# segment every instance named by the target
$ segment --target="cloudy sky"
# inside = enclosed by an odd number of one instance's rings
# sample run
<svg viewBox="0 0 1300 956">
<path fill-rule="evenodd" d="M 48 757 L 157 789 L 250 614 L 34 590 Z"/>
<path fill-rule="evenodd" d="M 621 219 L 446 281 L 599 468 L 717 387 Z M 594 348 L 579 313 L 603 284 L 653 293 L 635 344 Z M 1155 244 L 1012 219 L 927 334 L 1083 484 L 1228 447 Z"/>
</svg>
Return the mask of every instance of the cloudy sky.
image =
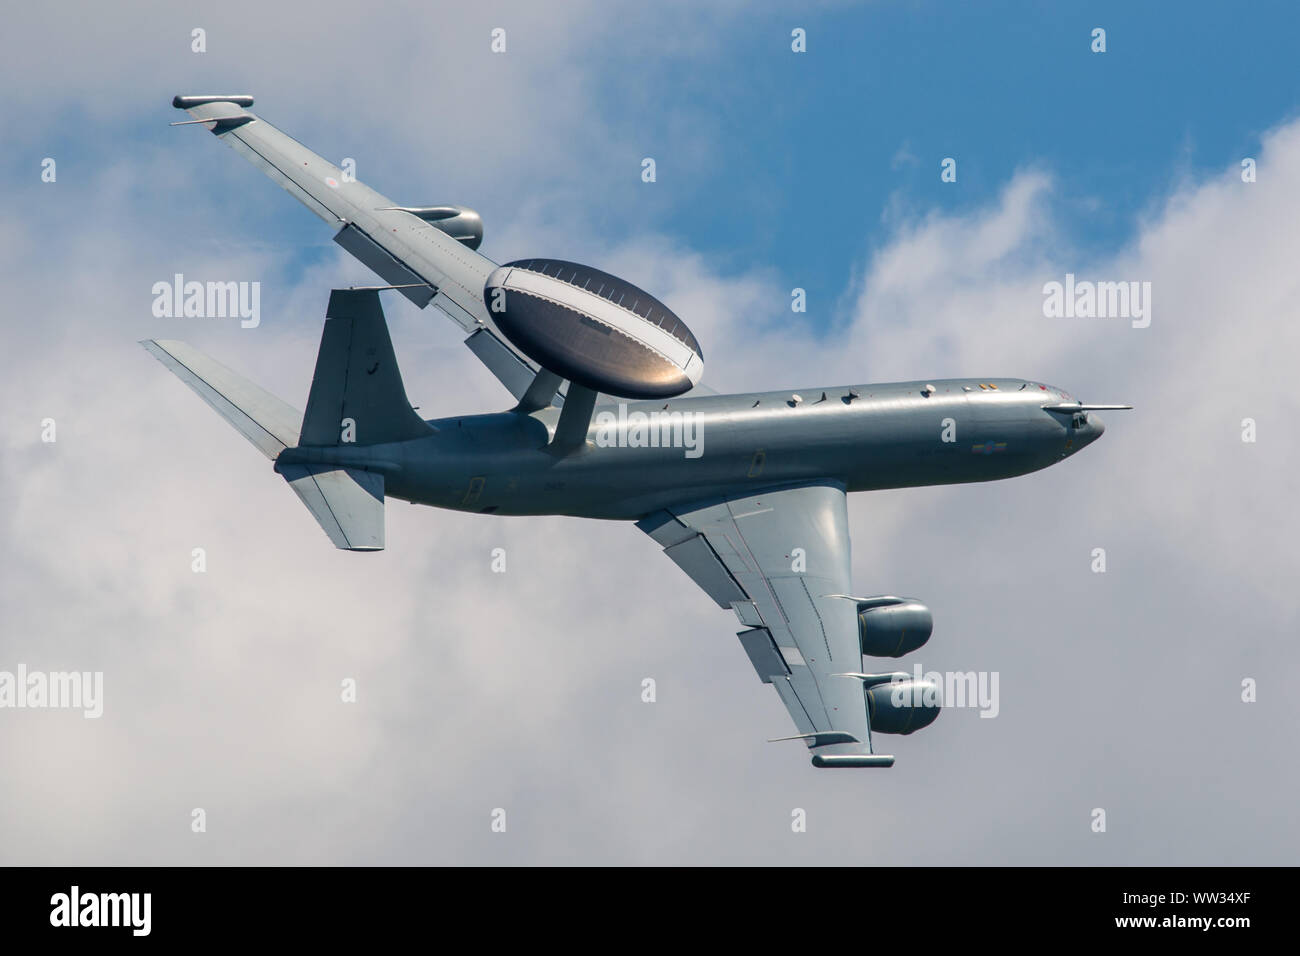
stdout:
<svg viewBox="0 0 1300 956">
<path fill-rule="evenodd" d="M 128 863 L 1294 863 L 1297 853 L 1297 518 L 1294 363 L 1300 341 L 1300 84 L 1290 67 L 1299 20 L 1290 4 L 1262 3 L 1229 18 L 1211 6 L 917 3 L 711 4 L 312 4 L 293 11 L 247 3 L 11 11 L 0 77 L 6 89 L 0 374 L 0 669 L 103 671 L 105 712 L 0 709 L 0 863 Z M 558 518 L 502 519 L 391 504 L 385 553 L 338 553 L 264 459 L 135 344 L 141 337 L 185 338 L 302 407 L 329 288 L 368 278 L 313 216 L 200 128 L 168 128 L 177 92 L 253 92 L 259 113 L 399 202 L 471 204 L 487 223 L 483 252 L 499 262 L 536 254 L 588 262 L 652 290 L 696 330 L 714 388 L 741 390 L 964 376 L 1022 376 L 1059 384 L 1087 401 L 1134 403 L 1086 453 L 1039 474 L 994 484 L 852 496 L 855 589 L 918 596 L 935 610 L 935 637 L 900 667 L 999 674 L 999 716 L 952 708 L 920 734 L 884 740 L 899 762 L 887 772 L 816 772 L 799 745 L 764 742 L 792 731 L 775 693 L 757 680 L 734 635 L 739 628 L 632 526 Z M 451 322 L 392 297 L 386 304 L 409 395 L 427 416 L 505 409 L 510 397 L 465 351 Z M 174 275 L 262 283 L 262 322 L 154 318 L 150 288 Z M 1044 317 L 1042 285 L 1066 276 L 1152 283 L 1152 323 Z M 807 289 L 808 313 L 790 312 L 792 288 Z M 491 572 L 492 549 L 506 548 L 508 573 Z M 792 29 L 807 30 L 807 53 L 791 52 Z M 656 159 L 657 182 L 641 182 L 642 158 Z M 495 27 L 506 29 L 506 53 L 489 51 Z M 1093 28 L 1106 29 L 1106 53 L 1091 52 Z M 940 182 L 940 161 L 951 157 L 958 181 Z M 657 681 L 657 702 L 641 702 L 644 678 Z M 339 700 L 343 680 L 356 680 L 356 703 Z"/>
</svg>

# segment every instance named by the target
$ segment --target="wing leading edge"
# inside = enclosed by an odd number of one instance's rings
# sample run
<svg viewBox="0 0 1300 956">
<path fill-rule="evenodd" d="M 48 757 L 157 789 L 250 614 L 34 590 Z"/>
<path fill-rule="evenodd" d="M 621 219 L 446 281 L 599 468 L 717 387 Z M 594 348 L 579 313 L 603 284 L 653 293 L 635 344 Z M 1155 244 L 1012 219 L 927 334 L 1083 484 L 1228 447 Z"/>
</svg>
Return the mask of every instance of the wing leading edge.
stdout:
<svg viewBox="0 0 1300 956">
<path fill-rule="evenodd" d="M 856 604 L 840 596 L 850 592 L 850 546 L 845 489 L 836 483 L 818 483 L 675 507 L 648 516 L 637 524 L 721 607 L 732 609 L 746 628 L 737 635 L 762 681 L 773 685 L 799 733 L 782 739 L 803 739 L 809 747 L 816 766 L 892 766 L 893 756 L 873 754 L 861 674 L 861 650 Z"/>
</svg>

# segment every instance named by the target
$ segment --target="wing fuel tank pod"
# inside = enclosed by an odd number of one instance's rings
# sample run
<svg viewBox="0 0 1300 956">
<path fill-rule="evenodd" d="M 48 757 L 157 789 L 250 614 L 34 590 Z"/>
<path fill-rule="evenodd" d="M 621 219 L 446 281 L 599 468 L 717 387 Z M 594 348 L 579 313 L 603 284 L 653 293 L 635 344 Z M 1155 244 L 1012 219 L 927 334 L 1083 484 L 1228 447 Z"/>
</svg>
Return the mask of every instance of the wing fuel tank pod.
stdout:
<svg viewBox="0 0 1300 956">
<path fill-rule="evenodd" d="M 485 302 L 499 328 L 515 346 L 546 369 L 594 391 L 635 399 L 667 398 L 684 393 L 699 382 L 703 369 L 702 352 L 693 334 L 677 316 L 655 298 L 622 279 L 586 266 L 553 259 L 530 259 L 503 264 L 489 276 L 484 289 Z"/>
</svg>

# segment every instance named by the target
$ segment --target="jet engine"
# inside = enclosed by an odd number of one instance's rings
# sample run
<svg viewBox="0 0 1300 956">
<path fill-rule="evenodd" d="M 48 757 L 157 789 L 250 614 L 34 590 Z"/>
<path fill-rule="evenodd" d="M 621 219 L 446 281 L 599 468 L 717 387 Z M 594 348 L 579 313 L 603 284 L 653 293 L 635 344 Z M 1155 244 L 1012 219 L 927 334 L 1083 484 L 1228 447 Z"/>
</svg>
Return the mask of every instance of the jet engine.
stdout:
<svg viewBox="0 0 1300 956">
<path fill-rule="evenodd" d="M 466 207 L 452 205 L 442 206 L 412 207 L 381 207 L 382 209 L 407 212 L 421 219 L 472 249 L 477 249 L 483 238 L 483 224 L 480 215 L 475 211 Z"/>
<path fill-rule="evenodd" d="M 933 681 L 910 679 L 878 684 L 866 688 L 865 692 L 871 732 L 906 735 L 929 725 L 937 718 L 942 705 L 940 689 Z"/>
<path fill-rule="evenodd" d="M 916 600 L 891 597 L 862 599 L 858 604 L 861 651 L 863 655 L 877 657 L 900 657 L 924 645 L 930 638 L 933 628 L 933 617 L 928 607 Z"/>
</svg>

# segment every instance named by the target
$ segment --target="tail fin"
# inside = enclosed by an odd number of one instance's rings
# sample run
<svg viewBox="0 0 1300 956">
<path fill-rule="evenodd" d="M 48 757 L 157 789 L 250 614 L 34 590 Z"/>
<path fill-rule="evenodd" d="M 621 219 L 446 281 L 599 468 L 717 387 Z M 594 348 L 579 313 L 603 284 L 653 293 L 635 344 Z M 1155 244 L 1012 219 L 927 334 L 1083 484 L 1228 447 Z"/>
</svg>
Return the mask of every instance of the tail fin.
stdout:
<svg viewBox="0 0 1300 956">
<path fill-rule="evenodd" d="M 414 439 L 432 434 L 434 430 L 415 413 L 406 397 L 377 290 L 333 290 L 331 295 L 300 440 L 302 446 L 370 445 Z"/>
<path fill-rule="evenodd" d="M 376 290 L 332 292 L 306 418 L 284 402 L 184 342 L 147 340 L 140 343 L 277 465 L 279 470 L 337 548 L 372 552 L 384 548 L 384 476 L 368 469 L 363 452 L 354 462 L 311 461 L 322 452 L 289 450 L 305 446 L 370 445 L 432 435 L 434 429 L 419 418 L 407 401 Z"/>
</svg>

